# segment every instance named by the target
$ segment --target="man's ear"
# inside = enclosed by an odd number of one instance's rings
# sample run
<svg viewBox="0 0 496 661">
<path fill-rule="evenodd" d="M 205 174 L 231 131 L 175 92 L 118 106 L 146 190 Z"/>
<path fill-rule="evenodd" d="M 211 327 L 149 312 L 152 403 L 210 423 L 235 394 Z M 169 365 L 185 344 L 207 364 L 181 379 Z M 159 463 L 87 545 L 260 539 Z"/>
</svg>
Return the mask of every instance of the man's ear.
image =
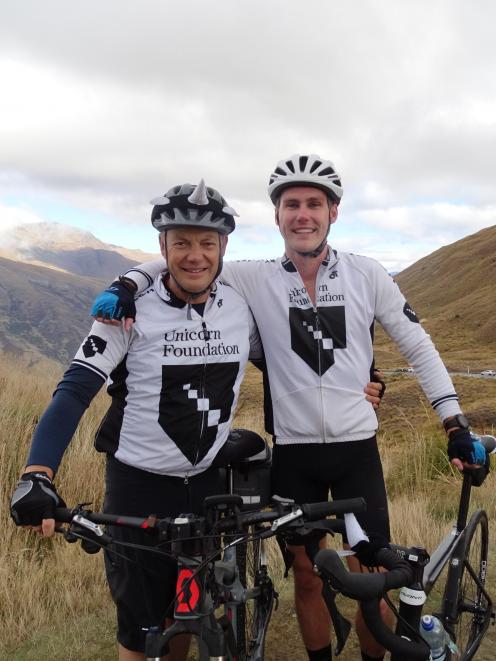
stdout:
<svg viewBox="0 0 496 661">
<path fill-rule="evenodd" d="M 277 226 L 279 226 L 279 222 L 278 207 L 275 207 L 275 222 Z"/>
<path fill-rule="evenodd" d="M 220 252 L 222 257 L 224 257 L 226 250 L 228 242 L 228 236 L 226 235 L 220 235 Z"/>
<path fill-rule="evenodd" d="M 337 204 L 333 203 L 330 207 L 329 214 L 329 218 L 330 224 L 332 224 L 337 221 L 338 215 L 338 208 Z"/>
</svg>

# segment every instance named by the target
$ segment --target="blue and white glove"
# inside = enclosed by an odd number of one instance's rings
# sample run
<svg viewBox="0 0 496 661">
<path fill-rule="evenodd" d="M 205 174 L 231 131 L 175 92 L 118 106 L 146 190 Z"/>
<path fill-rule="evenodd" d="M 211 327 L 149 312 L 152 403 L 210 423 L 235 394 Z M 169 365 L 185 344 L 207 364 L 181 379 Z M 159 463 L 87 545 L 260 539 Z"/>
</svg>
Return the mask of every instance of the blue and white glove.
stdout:
<svg viewBox="0 0 496 661">
<path fill-rule="evenodd" d="M 448 455 L 450 460 L 457 458 L 466 463 L 484 465 L 487 461 L 487 454 L 485 449 L 476 436 L 471 434 L 467 429 L 458 429 L 449 433 L 448 448 Z"/>
<path fill-rule="evenodd" d="M 121 277 L 119 280 L 115 281 L 103 292 L 97 296 L 93 304 L 91 315 L 98 319 L 109 320 L 120 320 L 124 318 L 136 319 L 136 309 L 134 300 L 136 287 L 131 280 Z"/>
</svg>

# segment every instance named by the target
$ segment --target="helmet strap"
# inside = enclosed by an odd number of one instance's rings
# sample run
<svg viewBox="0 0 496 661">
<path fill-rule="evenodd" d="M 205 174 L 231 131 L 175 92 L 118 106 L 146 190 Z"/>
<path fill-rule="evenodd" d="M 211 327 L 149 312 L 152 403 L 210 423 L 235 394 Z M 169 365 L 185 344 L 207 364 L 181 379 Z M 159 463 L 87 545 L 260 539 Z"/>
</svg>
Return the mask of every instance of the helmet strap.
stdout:
<svg viewBox="0 0 496 661">
<path fill-rule="evenodd" d="M 213 281 L 205 288 L 198 292 L 193 292 L 183 287 L 173 275 L 169 271 L 168 275 L 174 282 L 177 287 L 188 297 L 186 302 L 190 302 L 210 291 Z"/>
</svg>

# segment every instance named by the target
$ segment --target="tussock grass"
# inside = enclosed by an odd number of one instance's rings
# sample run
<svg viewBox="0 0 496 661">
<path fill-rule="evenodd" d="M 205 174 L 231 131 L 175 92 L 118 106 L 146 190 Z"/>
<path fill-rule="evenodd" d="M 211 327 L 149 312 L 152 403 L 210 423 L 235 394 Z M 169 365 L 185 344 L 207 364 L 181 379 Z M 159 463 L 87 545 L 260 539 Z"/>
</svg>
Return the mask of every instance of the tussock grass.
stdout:
<svg viewBox="0 0 496 661">
<path fill-rule="evenodd" d="M 8 501 L 23 467 L 34 428 L 60 376 L 53 368 L 33 370 L 27 365 L 4 356 L 0 363 L 0 482 L 2 486 L 0 516 L 3 539 L 0 549 L 0 658 L 27 661 L 31 659 L 108 661 L 115 658 L 113 606 L 104 579 L 102 555 L 87 556 L 78 545 L 69 545 L 58 536 L 52 540 L 43 540 L 13 525 L 8 512 Z M 446 457 L 446 441 L 436 418 L 420 401 L 402 379 L 390 382 L 383 408 L 382 432 L 379 439 L 390 500 L 392 536 L 397 543 L 421 545 L 432 551 L 448 529 L 456 508 L 461 479 L 452 469 Z M 85 416 L 65 457 L 57 479 L 59 490 L 69 504 L 90 499 L 96 508 L 102 506 L 104 457 L 93 450 L 93 434 L 107 406 L 106 394 L 98 396 Z M 272 572 L 282 596 L 280 610 L 275 614 L 269 634 L 267 658 L 274 661 L 290 658 L 304 660 L 306 656 L 299 640 L 292 606 L 291 583 L 282 579 L 283 569 L 278 550 L 273 544 L 269 553 Z M 244 383 L 235 425 L 252 429 L 264 435 L 259 372 L 250 367 Z M 486 507 L 491 521 L 491 536 L 495 540 L 496 480 L 493 472 L 482 487 L 474 490 L 472 508 Z M 489 405 L 482 388 L 494 386 L 480 382 L 469 402 L 473 408 Z M 343 660 L 357 658 L 356 644 L 353 640 L 342 655 Z M 494 564 L 496 559 L 491 557 L 489 579 L 491 589 L 495 592 Z M 488 646 L 496 644 L 494 633 L 490 633 Z M 345 604 L 345 609 L 351 614 L 352 606 Z"/>
<path fill-rule="evenodd" d="M 0 524 L 4 535 L 0 548 L 0 657 L 15 646 L 16 642 L 43 629 L 48 625 L 59 626 L 68 620 L 75 620 L 98 609 L 109 609 L 110 603 L 103 575 L 101 559 L 87 556 L 76 546 L 68 545 L 61 539 L 45 540 L 14 526 L 9 516 L 8 501 L 24 465 L 34 429 L 51 396 L 60 374 L 50 368 L 47 373 L 32 373 L 28 365 L 4 356 L 0 368 L 0 382 L 3 386 L 0 391 L 0 482 L 2 486 L 2 506 L 0 510 Z M 69 504 L 92 499 L 98 507 L 101 503 L 103 488 L 103 458 L 92 449 L 92 434 L 103 412 L 104 400 L 100 396 L 93 407 L 84 417 L 72 446 L 64 458 L 64 463 L 57 480 L 60 490 Z"/>
</svg>

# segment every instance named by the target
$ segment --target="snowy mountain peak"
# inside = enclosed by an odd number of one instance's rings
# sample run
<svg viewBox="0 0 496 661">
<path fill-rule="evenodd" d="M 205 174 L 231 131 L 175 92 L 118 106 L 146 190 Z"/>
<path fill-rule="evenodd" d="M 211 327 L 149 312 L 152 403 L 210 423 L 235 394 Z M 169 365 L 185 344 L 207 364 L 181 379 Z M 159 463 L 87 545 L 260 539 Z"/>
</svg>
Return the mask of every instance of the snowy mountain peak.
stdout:
<svg viewBox="0 0 496 661">
<path fill-rule="evenodd" d="M 108 249 L 107 245 L 96 238 L 89 232 L 54 222 L 42 222 L 38 223 L 28 223 L 15 226 L 5 230 L 0 230 L 0 249 L 9 252 L 18 259 L 25 259 L 29 257 L 33 249 L 40 249 L 53 251 L 66 250 L 75 250 L 83 248 L 102 249 Z"/>
</svg>

